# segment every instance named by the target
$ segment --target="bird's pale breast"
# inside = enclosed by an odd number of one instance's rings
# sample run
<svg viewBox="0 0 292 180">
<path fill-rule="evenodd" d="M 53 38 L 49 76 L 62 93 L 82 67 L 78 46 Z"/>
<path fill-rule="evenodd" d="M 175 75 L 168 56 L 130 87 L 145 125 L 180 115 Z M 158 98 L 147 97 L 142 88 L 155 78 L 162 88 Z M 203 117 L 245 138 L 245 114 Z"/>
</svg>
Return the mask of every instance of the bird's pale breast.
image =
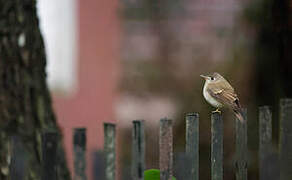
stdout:
<svg viewBox="0 0 292 180">
<path fill-rule="evenodd" d="M 213 106 L 217 108 L 219 108 L 223 106 L 223 105 L 210 95 L 208 91 L 207 90 L 207 86 L 206 84 L 208 83 L 205 83 L 203 90 L 203 95 L 207 102 Z"/>
</svg>

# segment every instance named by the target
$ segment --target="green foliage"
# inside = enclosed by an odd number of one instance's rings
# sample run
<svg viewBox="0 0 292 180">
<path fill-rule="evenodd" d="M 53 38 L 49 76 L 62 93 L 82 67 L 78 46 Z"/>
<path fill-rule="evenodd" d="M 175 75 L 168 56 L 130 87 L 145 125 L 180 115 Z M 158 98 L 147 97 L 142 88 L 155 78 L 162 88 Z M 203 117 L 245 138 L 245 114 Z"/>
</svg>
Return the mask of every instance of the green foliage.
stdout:
<svg viewBox="0 0 292 180">
<path fill-rule="evenodd" d="M 160 170 L 156 169 L 150 169 L 145 171 L 144 172 L 144 179 L 147 180 L 160 180 Z M 174 177 L 172 177 L 172 180 L 176 180 L 176 178 Z"/>
</svg>

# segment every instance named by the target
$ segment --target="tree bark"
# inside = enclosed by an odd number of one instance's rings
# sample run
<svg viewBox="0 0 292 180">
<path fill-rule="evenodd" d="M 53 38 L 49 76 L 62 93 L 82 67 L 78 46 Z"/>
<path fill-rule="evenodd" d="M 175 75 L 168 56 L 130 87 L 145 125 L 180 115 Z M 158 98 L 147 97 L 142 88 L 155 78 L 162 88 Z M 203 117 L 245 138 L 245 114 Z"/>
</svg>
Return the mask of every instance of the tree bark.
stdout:
<svg viewBox="0 0 292 180">
<path fill-rule="evenodd" d="M 10 170 L 12 152 L 11 151 L 11 136 L 18 136 L 23 147 L 20 151 L 25 152 L 26 156 L 24 159 L 24 175 L 23 179 L 41 179 L 41 166 L 42 162 L 41 153 L 41 133 L 45 131 L 60 132 L 53 112 L 50 94 L 46 82 L 46 74 L 45 70 L 46 62 L 46 58 L 43 40 L 40 32 L 35 0 L 0 0 L 0 131 L 0 180 L 10 179 Z M 59 180 L 71 178 L 67 169 L 64 157 L 64 152 L 62 148 L 61 135 L 58 139 L 59 148 L 58 151 L 58 162 L 57 171 Z"/>
</svg>

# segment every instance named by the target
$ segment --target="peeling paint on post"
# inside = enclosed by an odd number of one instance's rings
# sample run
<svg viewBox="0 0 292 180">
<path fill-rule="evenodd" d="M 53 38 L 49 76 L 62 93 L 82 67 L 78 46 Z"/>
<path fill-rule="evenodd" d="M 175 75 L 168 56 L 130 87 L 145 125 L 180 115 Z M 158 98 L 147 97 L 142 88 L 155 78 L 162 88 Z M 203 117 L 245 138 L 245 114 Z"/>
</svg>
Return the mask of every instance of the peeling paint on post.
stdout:
<svg viewBox="0 0 292 180">
<path fill-rule="evenodd" d="M 106 157 L 106 167 L 105 172 L 106 180 L 115 180 L 115 167 L 116 155 L 115 148 L 116 142 L 115 135 L 116 133 L 115 124 L 109 123 L 104 123 L 104 149 Z"/>
<path fill-rule="evenodd" d="M 144 125 L 144 121 L 142 120 L 135 120 L 137 121 L 133 121 L 132 138 L 132 179 L 135 180 L 142 180 L 144 179 L 145 159 L 145 138 Z"/>
<path fill-rule="evenodd" d="M 292 99 L 281 99 L 280 104 L 280 148 L 279 146 L 280 154 L 280 180 L 291 180 L 292 178 L 292 173 L 291 168 L 292 170 L 292 118 L 291 120 L 292 114 Z"/>
<path fill-rule="evenodd" d="M 160 124 L 159 143 L 159 151 L 160 149 L 159 156 L 160 178 L 162 180 L 171 180 L 173 172 L 173 135 L 172 124 L 172 120 L 165 118 L 160 120 Z"/>
<path fill-rule="evenodd" d="M 189 174 L 186 176 L 191 180 L 199 180 L 199 114 L 197 113 L 188 113 L 186 116 L 186 156 L 190 158 L 191 164 L 189 168 L 190 170 Z"/>
<path fill-rule="evenodd" d="M 236 128 L 235 126 L 236 140 L 236 160 L 235 164 L 236 176 L 236 180 L 247 180 L 247 150 L 248 152 L 247 145 L 247 110 L 245 109 L 243 109 L 243 111 L 245 122 L 243 123 L 238 119 L 236 117 L 235 122 Z"/>
<path fill-rule="evenodd" d="M 86 169 L 86 155 L 85 157 L 86 151 L 86 129 L 84 128 L 77 128 L 75 129 L 74 130 L 74 170 L 74 180 L 85 180 L 87 179 L 85 171 Z"/>
<path fill-rule="evenodd" d="M 42 134 L 42 180 L 57 180 L 57 174 L 56 170 L 57 164 L 56 166 L 57 158 L 57 150 L 58 134 L 55 132 L 46 132 Z"/>
<path fill-rule="evenodd" d="M 211 165 L 211 179 L 214 180 L 223 180 L 223 124 L 221 112 L 212 112 L 211 119 Z"/>
</svg>

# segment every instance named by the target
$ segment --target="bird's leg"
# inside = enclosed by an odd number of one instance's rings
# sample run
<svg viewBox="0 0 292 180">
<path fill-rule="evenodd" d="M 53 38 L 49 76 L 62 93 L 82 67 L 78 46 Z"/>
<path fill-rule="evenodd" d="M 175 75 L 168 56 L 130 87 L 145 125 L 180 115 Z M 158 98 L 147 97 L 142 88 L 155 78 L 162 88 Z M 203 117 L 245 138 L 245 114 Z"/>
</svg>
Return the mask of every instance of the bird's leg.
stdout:
<svg viewBox="0 0 292 180">
<path fill-rule="evenodd" d="M 220 112 L 219 108 L 215 108 L 217 109 L 216 110 L 211 112 L 214 113 L 220 113 L 221 115 L 221 110 Z"/>
</svg>

